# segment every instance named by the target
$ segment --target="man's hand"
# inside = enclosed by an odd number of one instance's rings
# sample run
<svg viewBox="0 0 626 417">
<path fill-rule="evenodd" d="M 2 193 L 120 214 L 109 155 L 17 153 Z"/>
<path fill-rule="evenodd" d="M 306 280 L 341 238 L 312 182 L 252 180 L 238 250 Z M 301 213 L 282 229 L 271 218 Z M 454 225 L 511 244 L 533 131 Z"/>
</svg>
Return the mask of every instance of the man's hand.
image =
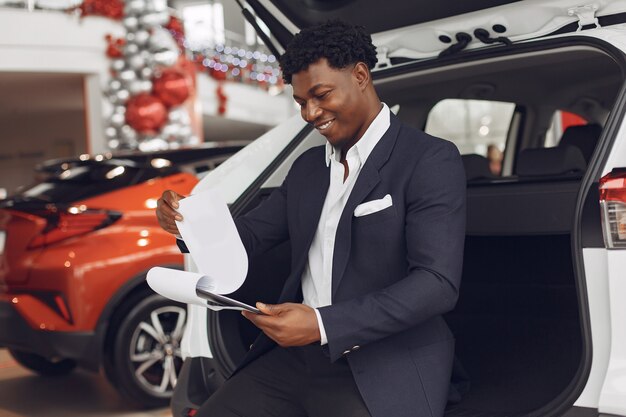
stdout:
<svg viewBox="0 0 626 417">
<path fill-rule="evenodd" d="M 320 340 L 320 334 L 316 314 L 313 308 L 303 304 L 293 303 L 287 303 L 275 305 L 267 305 L 259 302 L 255 306 L 264 313 L 264 315 L 243 311 L 242 314 L 278 344 L 283 347 L 298 346 L 302 346 L 310 344 Z"/>
<path fill-rule="evenodd" d="M 171 190 L 165 190 L 161 197 L 157 202 L 156 215 L 159 224 L 165 231 L 175 235 L 179 235 L 179 231 L 175 222 L 175 220 L 182 221 L 182 216 L 176 210 L 179 206 L 178 201 L 185 197 Z"/>
</svg>

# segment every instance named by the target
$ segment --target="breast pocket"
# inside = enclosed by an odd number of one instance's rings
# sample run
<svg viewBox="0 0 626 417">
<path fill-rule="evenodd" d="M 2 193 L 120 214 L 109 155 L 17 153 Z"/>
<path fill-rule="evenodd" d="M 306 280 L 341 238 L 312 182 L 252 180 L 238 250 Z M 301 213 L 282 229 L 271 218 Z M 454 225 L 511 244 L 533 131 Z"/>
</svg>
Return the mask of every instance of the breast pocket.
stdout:
<svg viewBox="0 0 626 417">
<path fill-rule="evenodd" d="M 370 226 L 392 221 L 397 220 L 397 215 L 395 206 L 392 205 L 386 208 L 376 212 L 358 217 L 353 217 L 353 226 L 357 228 L 365 228 Z"/>
</svg>

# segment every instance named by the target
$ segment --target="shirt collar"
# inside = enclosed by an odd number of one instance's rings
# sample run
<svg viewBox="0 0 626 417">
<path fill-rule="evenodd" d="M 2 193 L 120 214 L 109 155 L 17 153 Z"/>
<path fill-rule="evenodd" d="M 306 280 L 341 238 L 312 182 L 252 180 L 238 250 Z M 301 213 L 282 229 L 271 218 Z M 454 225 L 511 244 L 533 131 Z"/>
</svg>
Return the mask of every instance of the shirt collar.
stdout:
<svg viewBox="0 0 626 417">
<path fill-rule="evenodd" d="M 364 134 L 348 152 L 349 154 L 356 152 L 360 160 L 362 167 L 376 145 L 388 129 L 390 125 L 390 111 L 388 107 L 385 103 L 382 103 L 382 107 L 375 119 L 372 122 Z M 325 161 L 327 166 L 329 166 L 332 158 L 339 161 L 340 157 L 340 149 L 336 149 L 328 142 L 326 142 L 326 148 Z"/>
</svg>

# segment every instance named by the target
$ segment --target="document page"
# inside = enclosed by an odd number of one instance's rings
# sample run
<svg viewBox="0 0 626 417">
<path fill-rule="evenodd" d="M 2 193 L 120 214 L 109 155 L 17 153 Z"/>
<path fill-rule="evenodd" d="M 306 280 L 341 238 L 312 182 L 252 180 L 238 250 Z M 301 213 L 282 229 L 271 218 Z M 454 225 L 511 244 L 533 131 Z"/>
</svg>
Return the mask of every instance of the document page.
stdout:
<svg viewBox="0 0 626 417">
<path fill-rule="evenodd" d="M 248 260 L 246 252 L 226 203 L 217 191 L 209 189 L 181 200 L 178 212 L 183 216 L 183 221 L 176 222 L 182 237 L 189 250 L 190 254 L 201 273 L 212 279 L 213 292 L 220 294 L 227 294 L 235 291 L 243 284 L 248 270 Z"/>
<path fill-rule="evenodd" d="M 154 291 L 170 299 L 184 303 L 198 305 L 216 310 L 227 308 L 239 310 L 243 309 L 258 312 L 256 308 L 224 296 L 237 290 L 244 282 L 248 269 L 248 260 L 246 252 L 226 203 L 218 192 L 210 189 L 190 196 L 179 201 L 179 211 L 184 220 L 176 222 L 180 233 L 199 271 L 198 273 L 159 267 L 154 267 L 148 273 L 147 282 Z"/>
</svg>

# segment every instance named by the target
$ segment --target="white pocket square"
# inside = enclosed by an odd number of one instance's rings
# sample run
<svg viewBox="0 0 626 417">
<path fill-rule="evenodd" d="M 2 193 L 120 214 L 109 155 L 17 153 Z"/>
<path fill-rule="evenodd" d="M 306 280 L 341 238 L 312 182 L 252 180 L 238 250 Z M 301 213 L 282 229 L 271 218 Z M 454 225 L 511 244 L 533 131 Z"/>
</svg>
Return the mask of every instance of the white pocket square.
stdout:
<svg viewBox="0 0 626 417">
<path fill-rule="evenodd" d="M 390 194 L 386 194 L 383 198 L 363 203 L 357 206 L 354 211 L 354 217 L 360 217 L 374 213 L 382 210 L 392 206 L 392 198 Z"/>
</svg>

